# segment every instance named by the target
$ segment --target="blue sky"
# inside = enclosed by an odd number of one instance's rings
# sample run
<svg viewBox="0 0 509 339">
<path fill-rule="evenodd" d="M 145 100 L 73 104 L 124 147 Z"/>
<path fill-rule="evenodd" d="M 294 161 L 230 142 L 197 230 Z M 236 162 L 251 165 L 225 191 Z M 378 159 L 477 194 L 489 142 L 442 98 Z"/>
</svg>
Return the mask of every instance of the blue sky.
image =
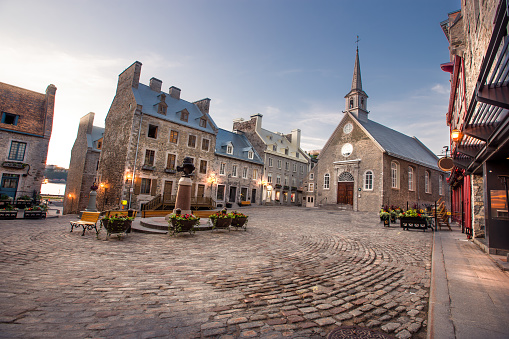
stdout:
<svg viewBox="0 0 509 339">
<path fill-rule="evenodd" d="M 360 36 L 359 48 L 363 87 L 368 96 L 369 118 L 408 135 L 417 137 L 438 155 L 448 143 L 448 129 L 445 122 L 449 95 L 449 75 L 440 70 L 439 64 L 449 61 L 448 44 L 439 24 L 451 12 L 460 8 L 460 0 L 400 1 L 263 1 L 221 0 L 197 1 L 20 1 L 0 0 L 0 18 L 2 25 L 0 63 L 0 81 L 42 93 L 51 82 L 57 86 L 54 126 L 47 163 L 68 167 L 72 145 L 76 136 L 79 118 L 91 111 L 96 113 L 95 125 L 102 126 L 115 92 L 118 75 L 136 60 L 142 62 L 141 83 L 147 83 L 151 77 L 161 78 L 165 92 L 171 85 L 182 89 L 181 98 L 192 102 L 207 97 L 211 99 L 211 115 L 219 127 L 231 129 L 233 119 L 262 113 L 264 128 L 286 133 L 298 127 L 302 132 L 302 149 L 307 150 L 319 149 L 323 146 L 343 116 L 344 96 L 350 91 L 355 57 L 356 35 Z"/>
</svg>

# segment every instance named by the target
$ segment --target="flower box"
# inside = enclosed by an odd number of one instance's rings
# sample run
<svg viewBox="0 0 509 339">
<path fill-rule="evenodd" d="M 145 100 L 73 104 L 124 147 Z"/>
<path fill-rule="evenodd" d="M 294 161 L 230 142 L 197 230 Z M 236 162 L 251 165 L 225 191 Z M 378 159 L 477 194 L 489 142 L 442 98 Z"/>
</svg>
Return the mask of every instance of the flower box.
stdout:
<svg viewBox="0 0 509 339">
<path fill-rule="evenodd" d="M 237 218 L 232 218 L 231 222 L 231 226 L 236 228 L 244 228 L 245 231 L 246 229 L 246 225 L 248 218 L 249 217 L 235 217 Z"/>
<path fill-rule="evenodd" d="M 107 233 L 107 237 L 108 237 L 112 234 L 129 233 L 132 225 L 132 220 L 126 218 L 126 219 L 115 220 L 114 218 L 110 219 L 112 220 L 106 219 L 101 220 L 101 225 L 105 228 Z"/>
<path fill-rule="evenodd" d="M 0 211 L 0 220 L 9 220 L 16 219 L 17 215 L 17 210 L 13 211 Z"/>
<path fill-rule="evenodd" d="M 37 219 L 46 218 L 46 212 L 42 211 L 26 211 L 25 209 L 23 218 L 28 219 Z"/>
<path fill-rule="evenodd" d="M 230 226 L 232 222 L 232 218 L 230 217 L 226 218 L 210 218 L 211 221 L 214 228 L 221 229 L 229 229 Z"/>
<path fill-rule="evenodd" d="M 175 174 L 178 172 L 174 169 L 172 169 L 166 168 L 165 171 L 165 173 L 174 174 Z"/>
<path fill-rule="evenodd" d="M 142 168 L 142 170 L 146 170 L 153 171 L 155 170 L 155 166 L 145 165 L 143 165 Z"/>
<path fill-rule="evenodd" d="M 426 218 L 418 217 L 401 217 L 400 220 L 400 225 L 404 230 L 408 230 L 409 228 L 416 229 L 422 229 L 424 232 L 428 226 L 428 223 Z"/>
<path fill-rule="evenodd" d="M 175 233 L 188 232 L 191 234 L 195 232 L 194 227 L 195 226 L 199 223 L 199 219 L 197 220 L 183 220 L 171 219 L 171 223 L 169 227 L 169 231 L 171 232 L 171 235 L 174 235 Z"/>
</svg>

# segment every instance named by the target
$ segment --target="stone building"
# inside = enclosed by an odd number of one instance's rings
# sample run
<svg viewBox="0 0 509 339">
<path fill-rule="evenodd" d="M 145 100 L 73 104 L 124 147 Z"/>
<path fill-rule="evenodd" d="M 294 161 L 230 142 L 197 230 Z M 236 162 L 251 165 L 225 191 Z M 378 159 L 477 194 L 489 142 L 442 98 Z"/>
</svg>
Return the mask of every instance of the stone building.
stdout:
<svg viewBox="0 0 509 339">
<path fill-rule="evenodd" d="M 216 156 L 210 182 L 215 188 L 214 196 L 218 207 L 224 206 L 228 204 L 238 204 L 242 201 L 248 201 L 252 204 L 260 204 L 262 200 L 262 196 L 263 184 L 262 186 L 263 161 L 257 152 L 243 133 L 239 131 L 232 132 L 219 128 L 216 141 L 215 154 Z"/>
<path fill-rule="evenodd" d="M 43 181 L 49 143 L 52 131 L 56 88 L 53 84 L 48 86 L 45 93 L 39 93 L 0 82 L 0 155 L 1 159 L 0 174 L 1 181 L 0 186 L 0 194 L 16 198 L 25 195 L 34 197 L 40 193 L 41 185 Z"/>
<path fill-rule="evenodd" d="M 453 217 L 460 222 L 467 234 L 482 242 L 493 253 L 505 254 L 509 252 L 509 235 L 508 196 L 507 189 L 509 178 L 509 75 L 507 71 L 507 62 L 509 55 L 507 28 L 509 21 L 508 0 L 484 0 L 482 1 L 462 1 L 461 10 L 449 14 L 447 20 L 440 23 L 449 42 L 450 62 L 441 65 L 442 69 L 451 74 L 451 91 L 446 122 L 450 128 L 451 136 L 450 148 L 454 165 L 449 175 L 448 180 L 452 188 L 452 207 Z"/>
<path fill-rule="evenodd" d="M 398 206 L 405 209 L 417 205 L 422 208 L 427 204 L 432 204 L 440 198 L 445 198 L 446 192 L 444 173 L 437 166 L 437 157 L 415 137 L 410 137 L 373 121 L 368 118 L 369 112 L 367 108 L 368 97 L 362 88 L 359 54 L 357 49 L 351 90 L 345 97 L 346 103 L 343 117 L 319 154 L 318 162 L 310 172 L 304 186 L 306 190 L 305 196 L 306 206 L 310 207 L 321 206 L 339 206 L 357 211 L 367 211 L 378 212 L 383 205 Z"/>
<path fill-rule="evenodd" d="M 141 63 L 135 62 L 119 75 L 116 93 L 105 121 L 105 131 L 98 173 L 98 181 L 104 185 L 98 192 L 97 206 L 100 210 L 118 208 L 122 201 L 126 201 L 129 208 L 140 209 L 142 204 L 146 204 L 146 209 L 153 209 L 174 203 L 178 181 L 181 175 L 176 172 L 177 165 L 183 162 L 184 157 L 192 157 L 196 168 L 193 180 L 192 194 L 196 202 L 205 203 L 211 200 L 211 187 L 207 185 L 209 172 L 213 163 L 217 128 L 209 113 L 210 99 L 205 99 L 190 103 L 180 98 L 181 89 L 171 86 L 167 92 L 162 91 L 162 81 L 151 77 L 149 85 L 140 83 Z"/>
<path fill-rule="evenodd" d="M 301 130 L 297 129 L 293 130 L 290 134 L 275 133 L 262 128 L 262 114 L 257 114 L 250 117 L 251 119 L 245 122 L 241 119 L 234 121 L 233 130 L 243 132 L 258 153 L 262 157 L 264 165 L 262 176 L 263 189 L 262 192 L 262 203 L 269 204 L 302 205 L 302 193 L 303 181 L 306 177 L 310 166 L 310 158 L 300 147 Z"/>
<path fill-rule="evenodd" d="M 97 171 L 99 163 L 99 159 L 103 141 L 104 128 L 93 125 L 95 113 L 91 112 L 81 118 L 80 121 L 76 139 L 72 148 L 64 199 L 63 214 L 74 213 L 85 210 L 88 204 L 90 188 L 96 180 Z"/>
</svg>

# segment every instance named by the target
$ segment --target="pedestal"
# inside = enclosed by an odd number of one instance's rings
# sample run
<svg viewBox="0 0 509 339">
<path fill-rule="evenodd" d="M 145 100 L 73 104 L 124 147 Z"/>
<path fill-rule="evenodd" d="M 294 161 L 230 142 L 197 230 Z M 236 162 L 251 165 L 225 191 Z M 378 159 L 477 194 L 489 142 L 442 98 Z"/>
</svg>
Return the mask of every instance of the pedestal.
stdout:
<svg viewBox="0 0 509 339">
<path fill-rule="evenodd" d="M 175 206 L 174 213 L 176 209 L 180 209 L 182 214 L 192 214 L 191 209 L 191 195 L 192 182 L 191 178 L 187 177 L 181 177 L 179 181 Z"/>
<path fill-rule="evenodd" d="M 97 212 L 96 204 L 97 192 L 93 190 L 90 192 L 90 196 L 88 205 L 86 209 L 84 210 L 92 212 Z"/>
</svg>

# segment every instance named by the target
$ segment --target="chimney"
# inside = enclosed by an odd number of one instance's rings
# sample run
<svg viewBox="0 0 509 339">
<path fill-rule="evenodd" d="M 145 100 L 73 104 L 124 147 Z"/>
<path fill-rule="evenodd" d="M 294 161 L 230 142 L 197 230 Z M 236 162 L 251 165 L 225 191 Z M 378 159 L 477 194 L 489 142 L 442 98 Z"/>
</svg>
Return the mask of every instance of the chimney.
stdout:
<svg viewBox="0 0 509 339">
<path fill-rule="evenodd" d="M 262 119 L 263 115 L 259 113 L 251 116 L 250 115 L 251 120 L 255 120 L 256 131 L 259 132 L 261 131 L 262 121 Z"/>
<path fill-rule="evenodd" d="M 208 114 L 209 112 L 210 105 L 211 99 L 207 98 L 194 102 L 203 114 Z"/>
<path fill-rule="evenodd" d="M 174 86 L 173 86 L 169 88 L 169 95 L 173 98 L 178 100 L 180 99 L 180 95 L 181 91 L 180 89 Z"/>
<path fill-rule="evenodd" d="M 150 89 L 156 92 L 161 92 L 162 85 L 162 81 L 154 77 L 153 76 L 150 80 L 150 86 L 149 84 Z"/>
<path fill-rule="evenodd" d="M 296 129 L 291 131 L 291 141 L 292 145 L 294 145 L 298 148 L 300 148 L 301 130 L 300 129 Z"/>
</svg>

